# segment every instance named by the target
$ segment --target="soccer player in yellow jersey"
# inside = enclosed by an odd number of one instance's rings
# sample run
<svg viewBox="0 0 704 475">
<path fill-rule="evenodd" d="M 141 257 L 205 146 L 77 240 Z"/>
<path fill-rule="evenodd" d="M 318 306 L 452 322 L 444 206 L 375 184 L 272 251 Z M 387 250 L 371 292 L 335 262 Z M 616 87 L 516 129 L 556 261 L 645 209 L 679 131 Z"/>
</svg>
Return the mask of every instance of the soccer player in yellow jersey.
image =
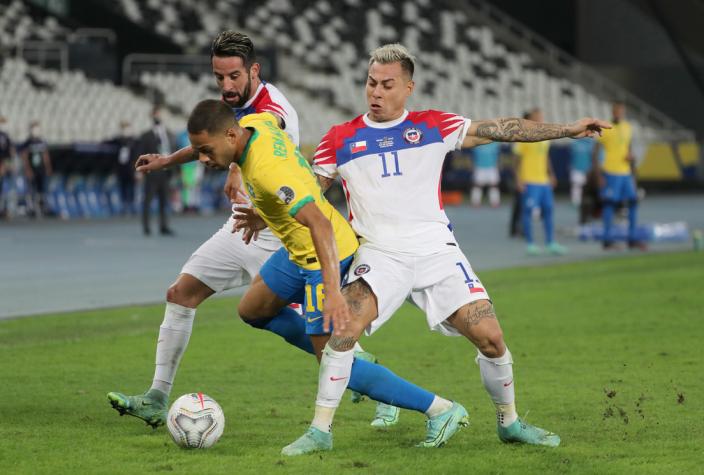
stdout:
<svg viewBox="0 0 704 475">
<path fill-rule="evenodd" d="M 515 144 L 514 151 L 518 157 L 517 186 L 522 198 L 521 207 L 521 215 L 523 231 L 527 244 L 526 251 L 528 255 L 539 255 L 543 251 L 534 243 L 532 231 L 532 215 L 535 209 L 539 209 L 543 220 L 546 246 L 547 252 L 554 255 L 563 255 L 567 250 L 554 240 L 554 233 L 553 212 L 554 208 L 553 191 L 556 182 L 549 159 L 548 152 L 550 144 L 547 140 L 540 142 L 523 142 Z M 542 110 L 536 109 L 530 113 L 528 119 L 538 122 L 543 122 Z"/>
<path fill-rule="evenodd" d="M 636 239 L 637 208 L 638 204 L 635 180 L 634 159 L 631 149 L 632 135 L 631 125 L 625 119 L 625 103 L 618 101 L 612 103 L 613 129 L 605 130 L 593 152 L 593 169 L 600 173 L 599 178 L 600 193 L 603 204 L 603 237 L 602 241 L 604 250 L 617 249 L 612 234 L 612 226 L 615 209 L 620 203 L 625 202 L 628 207 L 628 246 L 632 249 L 645 249 L 645 243 Z M 598 160 L 599 151 L 602 147 L 604 151 L 604 159 L 601 165 Z"/>
<path fill-rule="evenodd" d="M 207 100 L 197 104 L 188 121 L 189 139 L 202 164 L 215 168 L 239 168 L 245 188 L 259 217 L 282 242 L 283 247 L 267 260 L 240 302 L 237 313 L 244 319 L 270 318 L 291 302 L 303 303 L 306 321 L 306 329 L 320 362 L 320 384 L 314 420 L 310 429 L 316 450 L 332 449 L 331 421 L 340 398 L 346 387 L 384 403 L 424 413 L 431 419 L 451 402 L 406 381 L 380 365 L 353 358 L 352 353 L 336 351 L 328 346 L 331 320 L 340 323 L 333 328 L 336 333 L 344 329 L 351 312 L 340 290 L 342 275 L 346 275 L 358 246 L 357 238 L 349 224 L 327 201 L 309 164 L 282 130 L 278 118 L 269 113 L 251 114 L 237 121 L 228 106 L 217 100 Z M 350 364 L 352 372 L 344 373 L 339 369 Z"/>
</svg>

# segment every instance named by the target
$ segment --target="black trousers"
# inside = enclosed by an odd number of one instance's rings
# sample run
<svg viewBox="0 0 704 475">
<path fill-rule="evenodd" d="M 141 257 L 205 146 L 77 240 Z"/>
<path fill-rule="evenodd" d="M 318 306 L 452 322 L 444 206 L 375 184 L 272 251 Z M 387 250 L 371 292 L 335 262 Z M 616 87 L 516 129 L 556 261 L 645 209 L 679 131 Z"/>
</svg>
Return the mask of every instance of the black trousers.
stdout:
<svg viewBox="0 0 704 475">
<path fill-rule="evenodd" d="M 168 229 L 167 213 L 167 209 L 169 185 L 169 175 L 162 172 L 153 172 L 146 175 L 144 181 L 144 198 L 142 208 L 142 219 L 143 229 L 146 233 L 150 231 L 150 215 L 151 203 L 155 195 L 158 201 L 160 229 L 163 231 Z"/>
</svg>

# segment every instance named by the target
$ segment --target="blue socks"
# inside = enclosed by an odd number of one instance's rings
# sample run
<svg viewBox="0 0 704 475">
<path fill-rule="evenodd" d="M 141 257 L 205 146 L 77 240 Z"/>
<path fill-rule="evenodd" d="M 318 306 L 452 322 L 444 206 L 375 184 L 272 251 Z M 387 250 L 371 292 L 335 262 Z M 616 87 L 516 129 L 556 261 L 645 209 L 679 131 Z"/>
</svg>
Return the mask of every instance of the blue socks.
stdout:
<svg viewBox="0 0 704 475">
<path fill-rule="evenodd" d="M 289 343 L 310 354 L 314 354 L 314 350 L 310 339 L 306 333 L 306 327 L 304 319 L 294 310 L 289 307 L 283 307 L 275 317 L 260 319 L 249 321 L 245 320 L 246 323 L 256 328 L 267 330 L 280 336 Z"/>
<path fill-rule="evenodd" d="M 615 204 L 610 201 L 605 201 L 603 205 L 602 211 L 603 225 L 603 242 L 608 243 L 612 241 L 611 234 L 611 230 L 615 209 Z"/>
<path fill-rule="evenodd" d="M 552 243 L 554 238 L 553 210 L 552 204 L 548 205 L 547 204 L 542 207 L 541 212 L 544 226 L 545 236 L 545 242 L 548 244 Z"/>
<path fill-rule="evenodd" d="M 636 232 L 637 214 L 638 202 L 634 200 L 629 202 L 628 217 L 628 238 L 630 242 L 636 241 Z"/>
<path fill-rule="evenodd" d="M 358 359 L 354 359 L 348 388 L 368 396 L 372 399 L 391 405 L 424 413 L 428 410 L 434 399 L 434 394 L 407 381 L 398 376 L 383 366 Z"/>
</svg>

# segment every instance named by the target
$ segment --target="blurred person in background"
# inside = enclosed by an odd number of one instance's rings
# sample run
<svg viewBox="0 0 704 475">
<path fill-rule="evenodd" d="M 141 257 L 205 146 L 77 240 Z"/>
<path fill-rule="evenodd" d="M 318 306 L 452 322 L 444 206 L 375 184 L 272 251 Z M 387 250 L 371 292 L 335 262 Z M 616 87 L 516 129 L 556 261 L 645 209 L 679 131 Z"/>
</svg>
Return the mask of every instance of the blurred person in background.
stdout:
<svg viewBox="0 0 704 475">
<path fill-rule="evenodd" d="M 185 212 L 196 213 L 200 210 L 200 191 L 201 183 L 203 179 L 204 169 L 197 161 L 193 161 L 181 164 L 181 181 L 182 185 L 181 196 L 181 200 L 183 204 L 183 209 Z M 177 136 L 177 146 L 179 150 L 190 146 L 187 129 Z"/>
<path fill-rule="evenodd" d="M 474 159 L 474 164 L 473 187 L 471 193 L 471 205 L 475 207 L 480 207 L 482 199 L 483 188 L 488 187 L 489 204 L 493 207 L 498 207 L 500 203 L 500 197 L 499 184 L 500 178 L 498 166 L 499 155 L 501 146 L 497 141 L 491 143 L 479 146 L 473 149 Z"/>
<path fill-rule="evenodd" d="M 596 143 L 594 139 L 586 137 L 587 138 L 577 139 L 570 142 L 570 177 L 571 189 L 570 194 L 572 206 L 580 207 L 582 202 L 584 187 L 587 181 L 587 177 L 592 167 L 592 156 L 594 147 Z"/>
<path fill-rule="evenodd" d="M 151 203 L 155 196 L 158 200 L 159 214 L 159 234 L 170 236 L 174 234 L 168 225 L 168 216 L 167 211 L 171 173 L 167 168 L 148 173 L 144 178 L 144 199 L 142 205 L 142 222 L 144 235 L 149 236 L 151 232 L 150 223 Z M 162 155 L 169 155 L 175 148 L 173 139 L 162 122 L 160 107 L 156 104 L 152 110 L 152 127 L 140 136 L 138 149 L 140 154 L 152 153 L 155 149 Z"/>
<path fill-rule="evenodd" d="M 16 149 L 9 135 L 6 131 L 7 120 L 4 116 L 0 115 L 0 217 L 8 217 L 9 213 L 8 211 L 7 198 L 8 191 L 5 186 L 6 177 L 10 176 L 12 169 L 12 161 L 16 154 Z"/>
<path fill-rule="evenodd" d="M 131 215 L 135 213 L 135 190 L 136 174 L 134 167 L 137 155 L 137 142 L 131 129 L 130 121 L 124 120 L 120 122 L 120 133 L 113 141 L 117 148 L 116 172 L 122 206 L 122 213 Z"/>
<path fill-rule="evenodd" d="M 526 253 L 533 256 L 542 254 L 542 249 L 534 243 L 532 229 L 532 217 L 535 211 L 539 210 L 544 225 L 545 241 L 547 252 L 554 255 L 565 255 L 566 249 L 554 240 L 554 228 L 553 217 L 554 207 L 553 188 L 557 185 L 548 154 L 550 142 L 546 141 L 540 142 L 525 142 L 515 144 L 514 151 L 518 158 L 517 165 L 517 188 L 521 195 L 521 219 L 523 231 L 527 244 Z M 541 109 L 535 109 L 530 113 L 529 120 L 541 123 L 544 122 Z"/>
<path fill-rule="evenodd" d="M 40 137 L 40 124 L 37 120 L 30 123 L 29 136 L 25 142 L 21 145 L 21 155 L 28 183 L 29 195 L 29 203 L 30 213 L 35 217 L 40 217 L 45 213 L 47 184 L 48 179 L 53 173 L 52 164 L 47 143 Z"/>
<path fill-rule="evenodd" d="M 646 244 L 637 239 L 636 233 L 638 200 L 635 173 L 635 158 L 632 152 L 632 131 L 630 123 L 625 120 L 626 109 L 624 103 L 620 101 L 613 101 L 612 106 L 612 117 L 613 128 L 607 131 L 600 137 L 592 155 L 592 166 L 597 173 L 602 203 L 603 235 L 602 247 L 606 250 L 618 249 L 612 235 L 612 228 L 613 220 L 616 209 L 621 203 L 625 203 L 628 209 L 628 248 L 646 250 Z M 602 148 L 604 153 L 603 164 L 599 160 L 599 155 Z"/>
<path fill-rule="evenodd" d="M 509 226 L 510 226 L 509 233 L 509 237 L 514 238 L 522 237 L 523 233 L 521 224 L 522 204 L 522 192 L 518 189 L 519 181 L 519 175 L 518 162 L 516 159 L 513 171 L 513 200 Z M 522 117 L 525 120 L 530 120 L 532 112 L 529 111 L 524 113 Z M 513 149 L 514 159 L 516 158 L 515 149 Z"/>
</svg>

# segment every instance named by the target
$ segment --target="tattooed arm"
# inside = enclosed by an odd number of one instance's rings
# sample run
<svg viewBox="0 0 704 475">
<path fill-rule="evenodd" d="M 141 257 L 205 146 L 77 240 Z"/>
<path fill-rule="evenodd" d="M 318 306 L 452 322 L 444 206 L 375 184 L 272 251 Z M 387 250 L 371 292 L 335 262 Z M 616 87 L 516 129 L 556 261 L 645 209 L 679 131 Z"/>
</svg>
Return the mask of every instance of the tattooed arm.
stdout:
<svg viewBox="0 0 704 475">
<path fill-rule="evenodd" d="M 591 137 L 597 137 L 601 135 L 601 130 L 605 128 L 611 128 L 611 123 L 591 118 L 585 118 L 569 124 L 555 124 L 539 122 L 518 118 L 497 118 L 499 119 L 473 121 L 463 142 L 463 147 L 467 148 L 492 142 L 535 142 L 566 137 L 574 138 Z"/>
</svg>

